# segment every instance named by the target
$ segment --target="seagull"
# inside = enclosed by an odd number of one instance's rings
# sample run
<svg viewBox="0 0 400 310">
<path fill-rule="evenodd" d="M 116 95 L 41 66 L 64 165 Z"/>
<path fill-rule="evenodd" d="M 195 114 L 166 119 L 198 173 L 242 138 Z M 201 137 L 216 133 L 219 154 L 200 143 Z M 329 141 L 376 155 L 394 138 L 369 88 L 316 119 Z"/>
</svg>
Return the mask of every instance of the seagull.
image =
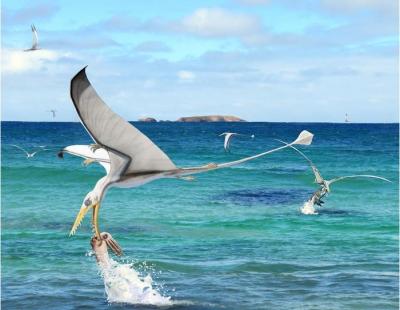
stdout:
<svg viewBox="0 0 400 310">
<path fill-rule="evenodd" d="M 13 145 L 13 143 L 11 146 L 15 147 L 21 150 L 26 154 L 26 158 L 31 158 L 33 157 L 38 153 L 42 151 L 48 151 L 48 149 L 45 149 L 44 146 L 40 146 L 40 149 L 32 153 L 27 152 L 26 150 L 21 147 L 17 145 Z"/>
<path fill-rule="evenodd" d="M 322 207 L 323 202 L 322 198 L 332 191 L 330 187 L 332 183 L 346 179 L 355 178 L 372 178 L 382 180 L 386 182 L 391 182 L 391 181 L 383 177 L 371 175 L 351 175 L 339 177 L 329 180 L 324 179 L 318 169 L 312 161 L 302 152 L 298 149 L 292 145 L 289 146 L 300 154 L 304 158 L 307 160 L 310 165 L 315 177 L 315 183 L 319 184 L 321 188 L 312 194 L 311 198 L 307 201 L 313 205 L 317 204 L 317 205 Z M 274 139 L 286 145 L 290 145 L 286 142 L 278 139 Z"/>
<path fill-rule="evenodd" d="M 95 143 L 84 148 L 72 147 L 66 147 L 59 152 L 59 157 L 63 157 L 64 152 L 97 161 L 106 167 L 106 175 L 99 179 L 93 189 L 85 197 L 70 232 L 70 236 L 74 234 L 88 211 L 92 209 L 92 222 L 94 233 L 98 241 L 102 240 L 98 222 L 98 216 L 101 203 L 108 189 L 114 187 L 131 188 L 140 186 L 152 181 L 163 178 L 175 178 L 179 179 L 198 173 L 234 166 L 296 144 L 308 145 L 312 143 L 313 134 L 304 129 L 295 140 L 287 145 L 252 156 L 234 161 L 220 164 L 210 163 L 203 166 L 183 168 L 177 167 L 165 153 L 146 136 L 133 126 L 111 110 L 97 94 L 87 77 L 85 67 L 72 78 L 70 85 L 70 93 L 72 101 L 82 124 Z M 96 153 L 102 148 L 105 152 Z"/>
<path fill-rule="evenodd" d="M 230 132 L 225 132 L 219 135 L 220 136 L 225 136 L 224 143 L 224 148 L 226 152 L 228 152 L 230 147 L 230 143 L 233 136 L 238 135 L 244 136 L 243 135 L 243 134 L 236 133 Z M 254 139 L 254 135 L 253 133 L 250 137 L 253 139 Z"/>
<path fill-rule="evenodd" d="M 51 110 L 47 111 L 52 113 L 53 120 L 56 116 L 56 113 L 57 111 L 53 109 Z"/>
<path fill-rule="evenodd" d="M 29 51 L 33 51 L 41 49 L 38 46 L 38 34 L 35 25 L 32 24 L 31 26 L 32 34 L 32 47 L 29 49 L 23 50 L 27 52 Z"/>
</svg>

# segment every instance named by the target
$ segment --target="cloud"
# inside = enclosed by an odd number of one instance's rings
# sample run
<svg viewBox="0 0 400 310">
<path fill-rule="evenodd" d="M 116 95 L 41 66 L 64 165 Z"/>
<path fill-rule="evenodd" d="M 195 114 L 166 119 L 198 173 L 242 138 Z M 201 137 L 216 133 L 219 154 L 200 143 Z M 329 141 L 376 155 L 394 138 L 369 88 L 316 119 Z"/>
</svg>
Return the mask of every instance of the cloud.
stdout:
<svg viewBox="0 0 400 310">
<path fill-rule="evenodd" d="M 167 20 L 159 18 L 153 18 L 146 21 L 140 21 L 134 18 L 127 16 L 114 16 L 96 25 L 89 26 L 89 28 L 103 29 L 121 31 L 130 31 L 157 32 L 185 34 L 191 34 L 203 37 L 238 37 L 255 33 L 260 31 L 262 27 L 260 21 L 256 16 L 240 13 L 236 13 L 226 9 L 218 8 L 199 8 L 192 13 L 180 19 L 174 20 Z"/>
<path fill-rule="evenodd" d="M 170 52 L 171 50 L 171 48 L 169 46 L 162 42 L 158 41 L 146 41 L 137 45 L 134 49 L 134 51 L 144 53 L 149 53 L 166 52 Z"/>
<path fill-rule="evenodd" d="M 49 62 L 54 62 L 66 56 L 61 54 L 54 51 L 48 50 L 39 50 L 31 52 L 26 52 L 18 50 L 4 49 L 2 51 L 2 72 L 7 73 L 18 73 L 28 71 L 33 71 L 42 69 L 45 64 Z"/>
<path fill-rule="evenodd" d="M 294 11 L 299 10 L 313 11 L 318 14 L 321 10 L 327 13 L 337 13 L 343 15 L 350 15 L 368 11 L 374 13 L 381 13 L 394 16 L 394 15 L 398 14 L 399 5 L 397 0 L 328 0 L 306 1 L 278 0 L 232 0 L 236 3 L 247 6 L 261 6 L 270 5 L 283 7 L 286 9 Z"/>
<path fill-rule="evenodd" d="M 236 0 L 234 1 L 240 4 L 247 5 L 265 5 L 270 3 L 270 0 Z"/>
<path fill-rule="evenodd" d="M 396 14 L 398 11 L 398 0 L 350 0 L 352 1 L 344 0 L 322 0 L 321 3 L 322 6 L 328 9 L 344 13 L 351 13 L 356 11 L 365 10 L 369 10 L 386 13 L 392 14 Z"/>
<path fill-rule="evenodd" d="M 217 8 L 199 8 L 192 14 L 182 19 L 180 23 L 182 27 L 181 31 L 207 37 L 239 36 L 245 35 L 259 31 L 261 27 L 259 20 L 256 17 L 240 13 L 235 13 L 225 9 Z"/>
<path fill-rule="evenodd" d="M 19 23 L 24 23 L 31 24 L 34 20 L 51 18 L 53 16 L 60 10 L 59 6 L 52 3 L 42 3 L 11 12 L 7 10 L 3 12 L 3 16 L 5 20 L 4 24 Z"/>
<path fill-rule="evenodd" d="M 41 45 L 49 48 L 56 49 L 79 49 L 83 50 L 88 49 L 99 49 L 103 48 L 116 47 L 121 46 L 116 41 L 108 37 L 101 34 L 93 35 L 83 34 L 79 35 L 79 39 L 77 39 L 78 33 L 76 32 L 64 32 L 62 37 L 61 37 L 55 33 L 53 34 L 48 34 L 46 39 L 40 40 L 43 42 Z"/>
<path fill-rule="evenodd" d="M 109 32 L 130 32 L 135 31 L 144 33 L 186 35 L 208 39 L 210 38 L 215 39 L 234 38 L 238 39 L 248 45 L 256 45 L 266 41 L 264 30 L 259 17 L 253 15 L 235 12 L 227 9 L 219 8 L 200 8 L 189 14 L 181 18 L 173 20 L 169 20 L 157 17 L 146 20 L 138 20 L 137 18 L 125 15 L 117 15 L 107 19 L 80 29 L 84 33 L 102 30 Z M 155 52 L 156 49 L 167 51 L 168 48 L 160 42 L 149 42 L 141 46 L 137 46 L 138 51 L 143 52 Z"/>
<path fill-rule="evenodd" d="M 329 1 L 295 3 L 287 1 L 233 0 L 261 5 L 266 4 L 289 13 L 288 22 L 282 29 L 280 23 L 269 28 L 268 14 L 261 13 L 257 8 L 238 7 L 231 3 L 224 8 L 199 8 L 176 14 L 144 18 L 138 15 L 116 15 L 111 11 L 99 15 L 95 22 L 82 20 L 71 26 L 64 22 L 55 27 L 43 23 L 39 30 L 40 46 L 46 49 L 26 54 L 20 50 L 30 46 L 30 28 L 8 24 L 3 27 L 3 58 L 5 119 L 28 120 L 50 119 L 47 110 L 51 107 L 59 111 L 58 120 L 78 120 L 67 93 L 68 81 L 84 65 L 89 64 L 88 74 L 106 102 L 120 114 L 129 119 L 137 119 L 141 114 L 163 119 L 174 119 L 186 114 L 235 114 L 249 120 L 293 121 L 322 120 L 326 121 L 343 120 L 344 111 L 365 121 L 392 121 L 397 115 L 397 87 L 398 43 L 395 19 L 372 13 L 384 10 L 375 4 L 355 5 L 351 8 L 329 6 Z M 296 30 L 295 19 L 290 26 L 291 13 L 298 12 L 307 16 L 318 15 L 316 19 Z M 334 112 L 326 114 L 326 109 L 334 105 Z M 26 101 L 32 102 L 27 109 Z M 311 11 L 306 9 L 308 3 Z"/>
<path fill-rule="evenodd" d="M 182 71 L 178 71 L 177 75 L 180 81 L 186 82 L 190 82 L 194 80 L 196 76 L 193 72 L 185 70 L 180 70 Z"/>
<path fill-rule="evenodd" d="M 312 67 L 299 70 L 299 75 L 302 76 L 307 79 L 311 79 L 315 80 L 319 78 L 325 77 L 329 77 L 342 76 L 342 77 L 355 76 L 360 72 L 348 66 L 346 67 L 335 67 L 331 68 L 317 67 Z"/>
</svg>

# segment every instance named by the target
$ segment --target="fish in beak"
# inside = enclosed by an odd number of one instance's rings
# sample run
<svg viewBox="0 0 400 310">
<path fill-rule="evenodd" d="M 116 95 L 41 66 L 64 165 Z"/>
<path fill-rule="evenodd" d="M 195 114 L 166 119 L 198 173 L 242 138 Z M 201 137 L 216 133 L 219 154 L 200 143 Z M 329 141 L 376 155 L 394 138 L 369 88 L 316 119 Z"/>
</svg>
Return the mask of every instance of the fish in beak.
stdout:
<svg viewBox="0 0 400 310">
<path fill-rule="evenodd" d="M 114 240 L 111 234 L 106 232 L 102 232 L 100 235 L 100 239 L 96 235 L 92 237 L 91 241 L 91 245 L 94 252 L 95 252 L 96 258 L 98 262 L 103 264 L 107 264 L 108 260 L 108 248 L 109 248 L 118 256 L 120 256 L 124 253 L 118 243 Z"/>
</svg>

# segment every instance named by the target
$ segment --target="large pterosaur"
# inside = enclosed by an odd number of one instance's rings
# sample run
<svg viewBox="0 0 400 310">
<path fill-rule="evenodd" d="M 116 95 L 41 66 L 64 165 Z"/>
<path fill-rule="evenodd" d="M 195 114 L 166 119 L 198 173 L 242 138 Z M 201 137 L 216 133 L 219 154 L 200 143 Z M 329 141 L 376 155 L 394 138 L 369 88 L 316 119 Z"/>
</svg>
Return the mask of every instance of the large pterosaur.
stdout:
<svg viewBox="0 0 400 310">
<path fill-rule="evenodd" d="M 99 161 L 106 168 L 106 175 L 99 179 L 92 191 L 88 193 L 84 199 L 80 210 L 71 229 L 70 235 L 74 234 L 88 210 L 93 209 L 93 215 L 92 219 L 95 234 L 98 240 L 102 240 L 98 223 L 98 215 L 101 202 L 107 190 L 112 187 L 123 187 L 127 188 L 136 187 L 161 178 L 181 178 L 185 176 L 217 169 L 234 166 L 296 144 L 310 145 L 314 135 L 305 130 L 300 133 L 296 140 L 289 144 L 253 156 L 230 162 L 218 164 L 211 163 L 203 166 L 183 168 L 177 167 L 164 152 L 147 137 L 132 125 L 115 113 L 104 103 L 90 83 L 85 72 L 86 66 L 72 78 L 70 86 L 71 97 L 82 124 L 96 144 L 90 146 L 70 146 L 60 151 L 60 157 L 65 152 L 86 158 L 90 161 Z M 99 149 L 103 149 L 102 154 L 95 155 Z"/>
</svg>

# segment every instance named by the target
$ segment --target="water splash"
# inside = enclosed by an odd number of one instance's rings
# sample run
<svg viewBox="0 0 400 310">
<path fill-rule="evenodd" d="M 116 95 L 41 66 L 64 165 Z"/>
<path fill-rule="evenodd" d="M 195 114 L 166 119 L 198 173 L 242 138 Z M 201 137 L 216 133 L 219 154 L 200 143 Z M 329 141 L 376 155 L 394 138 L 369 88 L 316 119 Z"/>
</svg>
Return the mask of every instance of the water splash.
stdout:
<svg viewBox="0 0 400 310">
<path fill-rule="evenodd" d="M 98 265 L 100 270 L 100 273 L 104 281 L 105 291 L 107 295 L 107 299 L 109 303 L 120 303 L 148 305 L 167 307 L 174 304 L 170 297 L 164 296 L 154 288 L 153 280 L 150 274 L 146 276 L 141 276 L 134 268 L 132 263 L 120 263 L 108 257 L 107 261 L 100 262 Z"/>
<path fill-rule="evenodd" d="M 314 207 L 314 205 L 312 201 L 309 200 L 304 203 L 302 208 L 300 208 L 301 213 L 305 214 L 306 215 L 317 215 L 318 213 Z"/>
</svg>

